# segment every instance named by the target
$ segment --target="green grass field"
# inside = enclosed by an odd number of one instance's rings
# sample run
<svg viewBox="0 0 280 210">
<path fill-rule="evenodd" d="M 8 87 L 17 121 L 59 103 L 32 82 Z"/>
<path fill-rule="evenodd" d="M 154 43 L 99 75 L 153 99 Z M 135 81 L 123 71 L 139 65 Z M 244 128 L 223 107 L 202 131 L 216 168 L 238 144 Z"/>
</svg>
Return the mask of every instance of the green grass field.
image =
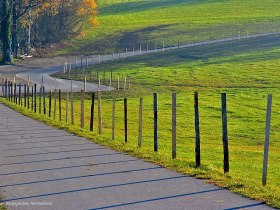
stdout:
<svg viewBox="0 0 280 210">
<path fill-rule="evenodd" d="M 240 31 L 242 35 L 255 33 L 270 32 L 275 29 L 279 31 L 280 27 L 279 10 L 280 2 L 276 0 L 269 0 L 265 1 L 259 0 L 252 1 L 236 0 L 153 0 L 147 1 L 139 0 L 98 0 L 98 16 L 99 26 L 93 28 L 85 24 L 84 31 L 84 36 L 71 41 L 71 45 L 58 53 L 83 54 L 102 53 L 115 51 L 124 51 L 126 47 L 130 49 L 133 47 L 137 48 L 140 44 L 146 47 L 147 43 L 151 47 L 156 44 L 160 46 L 164 40 L 166 45 L 177 45 L 178 41 L 181 43 L 187 43 L 195 41 L 234 36 L 238 36 Z"/>
</svg>

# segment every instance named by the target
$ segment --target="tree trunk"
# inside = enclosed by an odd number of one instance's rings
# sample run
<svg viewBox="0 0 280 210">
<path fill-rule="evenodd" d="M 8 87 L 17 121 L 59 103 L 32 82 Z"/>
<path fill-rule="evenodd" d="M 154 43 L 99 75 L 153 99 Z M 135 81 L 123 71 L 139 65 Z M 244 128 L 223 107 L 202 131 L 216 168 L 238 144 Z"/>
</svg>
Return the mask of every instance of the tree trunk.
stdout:
<svg viewBox="0 0 280 210">
<path fill-rule="evenodd" d="M 10 0 L 3 0 L 2 9 L 3 9 L 2 16 L 3 20 L 2 23 L 2 43 L 3 47 L 2 52 L 2 63 L 4 64 L 11 63 L 12 61 L 11 41 L 11 2 L 8 1 Z"/>
<path fill-rule="evenodd" d="M 14 3 L 12 10 L 12 45 L 13 55 L 14 57 L 18 57 L 18 47 L 17 30 L 17 13 L 16 6 Z"/>
<path fill-rule="evenodd" d="M 29 21 L 27 31 L 27 38 L 26 42 L 27 40 L 26 47 L 26 52 L 29 56 L 31 52 L 30 53 L 31 45 L 31 26 L 32 22 L 31 13 L 29 10 Z"/>
</svg>

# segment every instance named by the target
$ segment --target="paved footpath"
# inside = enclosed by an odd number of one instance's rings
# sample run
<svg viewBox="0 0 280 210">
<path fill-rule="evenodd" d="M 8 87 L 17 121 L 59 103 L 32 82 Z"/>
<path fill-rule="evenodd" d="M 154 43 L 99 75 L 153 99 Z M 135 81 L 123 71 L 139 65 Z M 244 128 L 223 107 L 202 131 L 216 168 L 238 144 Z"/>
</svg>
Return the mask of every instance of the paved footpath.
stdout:
<svg viewBox="0 0 280 210">
<path fill-rule="evenodd" d="M 20 114 L 0 104 L 0 190 L 8 209 L 15 209 L 19 210 L 30 209 L 39 210 L 43 209 L 54 210 L 114 209 L 165 209 L 169 210 L 184 209 L 196 210 L 209 209 L 271 209 L 257 201 L 247 199 L 213 185 L 166 169 L 123 154 L 93 143 L 87 140 L 48 126 Z"/>
</svg>

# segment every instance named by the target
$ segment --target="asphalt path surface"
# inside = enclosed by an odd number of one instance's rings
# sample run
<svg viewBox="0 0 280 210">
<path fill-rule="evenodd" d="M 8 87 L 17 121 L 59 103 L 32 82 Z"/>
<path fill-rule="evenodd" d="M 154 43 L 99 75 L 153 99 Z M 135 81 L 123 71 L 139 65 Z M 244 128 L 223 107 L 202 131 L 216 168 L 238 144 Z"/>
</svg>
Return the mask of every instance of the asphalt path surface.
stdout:
<svg viewBox="0 0 280 210">
<path fill-rule="evenodd" d="M 20 78 L 24 80 L 28 81 L 29 77 L 32 83 L 36 83 L 40 85 L 41 87 L 42 83 L 45 87 L 45 90 L 48 91 L 52 88 L 53 90 L 56 89 L 61 89 L 62 92 L 70 91 L 71 89 L 71 80 L 62 79 L 58 78 L 51 77 L 50 75 L 60 71 L 63 67 L 59 66 L 52 66 L 54 67 L 50 67 L 38 69 L 28 70 L 28 71 L 16 74 L 16 77 Z M 85 89 L 84 88 L 85 86 L 86 90 L 87 91 L 107 91 L 115 89 L 104 85 L 100 85 L 86 82 L 86 83 L 79 81 L 72 81 L 72 91 L 74 92 L 78 92 Z"/>
<path fill-rule="evenodd" d="M 172 50 L 180 48 L 185 48 L 224 42 L 239 40 L 255 38 L 264 36 L 275 35 L 280 34 L 280 32 L 272 32 L 274 33 L 254 34 L 256 35 L 241 36 L 207 41 L 177 46 L 169 47 L 147 51 L 143 50 L 137 50 L 133 52 L 126 52 L 115 54 L 111 54 L 99 56 L 96 55 L 88 56 L 87 66 L 96 65 L 103 62 L 109 62 L 120 59 L 123 59 L 134 56 L 139 56 L 150 53 L 156 53 L 164 51 Z M 24 72 L 16 74 L 16 77 L 27 81 L 30 76 L 31 81 L 40 85 L 42 84 L 42 77 L 43 79 L 43 85 L 45 86 L 45 90 L 49 92 L 50 88 L 54 89 L 59 89 L 63 92 L 69 91 L 71 87 L 71 81 L 69 80 L 55 78 L 50 76 L 50 75 L 63 70 L 63 65 L 60 65 L 49 67 L 37 69 L 30 69 Z M 86 91 L 108 91 L 114 89 L 107 86 L 90 83 L 86 83 Z M 74 69 L 77 65 L 79 71 L 82 71 L 81 66 L 85 66 L 86 62 L 85 57 L 81 63 L 78 59 L 65 61 L 67 64 L 68 68 Z M 84 82 L 78 81 L 73 81 L 72 85 L 73 91 L 78 92 L 84 89 Z"/>
<path fill-rule="evenodd" d="M 164 168 L 98 145 L 85 139 L 48 126 L 20 114 L 0 104 L 0 192 L 3 197 L 3 201 L 10 210 L 77 210 L 100 209 L 142 209 L 153 210 L 157 209 L 170 210 L 184 209 L 197 210 L 223 209 L 227 210 L 238 209 L 248 209 L 255 210 L 271 208 L 258 201 L 245 198 L 226 190 L 205 182 Z"/>
</svg>

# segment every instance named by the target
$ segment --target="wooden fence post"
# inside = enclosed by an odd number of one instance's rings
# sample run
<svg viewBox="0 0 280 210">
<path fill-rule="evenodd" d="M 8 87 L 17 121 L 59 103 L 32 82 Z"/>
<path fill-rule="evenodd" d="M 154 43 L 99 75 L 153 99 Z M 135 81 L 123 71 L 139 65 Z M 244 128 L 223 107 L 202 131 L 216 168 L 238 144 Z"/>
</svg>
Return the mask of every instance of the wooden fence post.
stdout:
<svg viewBox="0 0 280 210">
<path fill-rule="evenodd" d="M 61 110 L 62 112 L 61 107 L 61 89 L 59 89 L 59 97 L 58 95 L 59 99 L 59 121 L 63 120 L 62 119 L 62 115 Z"/>
<path fill-rule="evenodd" d="M 201 162 L 200 151 L 200 136 L 199 119 L 199 113 L 198 98 L 198 94 L 196 91 L 194 94 L 194 102 L 195 118 L 195 132 L 196 136 L 195 151 L 195 155 L 196 165 L 197 167 L 200 166 Z"/>
<path fill-rule="evenodd" d="M 37 92 L 37 85 L 35 82 L 34 87 L 34 111 L 36 114 L 37 108 L 37 100 L 36 102 L 37 98 L 36 96 Z"/>
<path fill-rule="evenodd" d="M 87 80 L 85 76 L 84 78 L 84 92 L 88 91 L 87 90 L 86 86 L 87 82 Z"/>
<path fill-rule="evenodd" d="M 115 102 L 115 98 L 113 98 L 112 113 L 112 140 L 115 140 L 115 105 L 116 107 Z"/>
<path fill-rule="evenodd" d="M 139 122 L 138 137 L 138 147 L 141 148 L 142 144 L 142 139 L 143 123 L 143 98 L 140 98 L 139 111 Z"/>
<path fill-rule="evenodd" d="M 267 109 L 266 120 L 266 130 L 265 135 L 264 152 L 263 166 L 262 181 L 262 185 L 265 186 L 267 182 L 267 178 L 268 160 L 269 146 L 270 132 L 271 120 L 271 116 L 272 98 L 272 94 L 268 95 Z"/>
<path fill-rule="evenodd" d="M 17 97 L 16 90 L 17 92 L 16 88 L 17 90 L 17 86 L 18 85 L 14 84 L 14 93 L 12 93 L 11 96 L 13 94 L 14 96 L 14 103 L 18 104 L 17 103 Z M 13 91 L 12 90 L 12 92 L 13 92 Z"/>
<path fill-rule="evenodd" d="M 7 81 L 7 98 L 6 96 L 7 100 L 11 101 L 10 100 L 10 81 Z"/>
<path fill-rule="evenodd" d="M 72 79 L 71 81 L 71 124 L 74 125 L 74 101 L 73 92 Z"/>
<path fill-rule="evenodd" d="M 27 85 L 27 108 L 30 109 L 30 94 L 29 91 L 30 93 L 29 85 Z"/>
<path fill-rule="evenodd" d="M 158 150 L 158 98 L 157 93 L 155 93 L 153 94 L 154 110 L 154 151 L 157 152 Z"/>
<path fill-rule="evenodd" d="M 10 91 L 10 81 L 6 82 L 8 83 L 7 86 L 7 97 L 9 101 L 11 100 Z"/>
<path fill-rule="evenodd" d="M 26 97 L 27 87 L 25 83 L 24 86 L 24 107 L 26 108 L 27 103 L 25 102 L 27 102 Z"/>
<path fill-rule="evenodd" d="M 176 131 L 176 92 L 175 92 L 173 93 L 172 94 L 172 158 L 175 159 L 176 157 L 176 138 L 177 140 Z"/>
<path fill-rule="evenodd" d="M 49 117 L 51 117 L 51 113 L 52 99 L 52 88 L 50 89 L 49 98 Z"/>
<path fill-rule="evenodd" d="M 31 86 L 31 109 L 33 112 L 34 108 L 34 88 L 35 87 Z"/>
<path fill-rule="evenodd" d="M 39 96 L 39 114 L 41 114 L 41 105 L 43 104 L 41 104 L 42 90 L 42 86 L 40 87 Z"/>
<path fill-rule="evenodd" d="M 127 83 L 126 85 L 127 81 L 127 77 L 125 75 L 124 80 L 124 90 L 126 90 L 126 87 Z"/>
<path fill-rule="evenodd" d="M 94 121 L 94 101 L 95 95 L 93 91 L 92 95 L 91 108 L 90 126 L 90 131 L 93 131 Z"/>
<path fill-rule="evenodd" d="M 9 100 L 10 98 L 10 94 L 9 87 L 10 83 L 6 78 L 5 83 L 5 90 L 6 100 Z"/>
<path fill-rule="evenodd" d="M 226 93 L 222 93 L 222 127 L 223 131 L 222 132 L 223 140 L 224 158 L 224 173 L 228 173 L 229 171 L 229 155 L 228 142 L 228 138 L 227 121 L 227 115 L 226 98 Z"/>
<path fill-rule="evenodd" d="M 127 98 L 124 98 L 124 124 L 125 134 L 124 132 L 125 136 L 125 142 L 127 143 L 128 138 L 127 133 L 127 127 L 128 129 L 127 122 Z"/>
<path fill-rule="evenodd" d="M 69 100 L 69 94 L 67 90 L 66 95 L 66 105 L 65 116 L 66 114 L 65 120 L 67 124 L 68 122 L 68 110 L 69 104 L 68 106 Z"/>
<path fill-rule="evenodd" d="M 22 105 L 22 101 L 21 98 L 22 100 L 21 88 L 21 84 L 19 84 L 19 95 L 18 93 L 19 96 L 18 105 Z"/>
<path fill-rule="evenodd" d="M 56 115 L 57 101 L 57 89 L 55 89 L 54 96 L 54 117 L 53 115 L 54 121 L 56 119 Z"/>
<path fill-rule="evenodd" d="M 81 114 L 80 117 L 80 124 L 81 128 L 84 128 L 84 90 L 81 90 L 81 105 L 80 109 L 81 107 L 80 111 L 81 109 L 80 114 Z"/>
<path fill-rule="evenodd" d="M 6 100 L 9 100 L 9 84 L 6 78 L 5 81 L 5 92 Z"/>
<path fill-rule="evenodd" d="M 13 83 L 11 82 L 9 82 L 10 86 L 9 84 L 9 93 L 10 91 L 9 96 L 10 100 L 8 101 L 13 101 L 13 99 L 15 104 L 16 100 L 16 99 L 13 95 Z"/>
<path fill-rule="evenodd" d="M 16 102 L 15 99 L 16 99 L 13 93 L 14 93 L 14 86 L 12 82 L 10 82 L 10 101 L 14 101 L 14 104 Z"/>
<path fill-rule="evenodd" d="M 45 86 L 42 86 L 43 98 L 43 110 L 45 116 L 46 114 L 46 97 L 45 90 Z"/>
<path fill-rule="evenodd" d="M 101 103 L 101 94 L 102 93 L 98 92 L 98 125 L 99 135 L 103 134 L 102 133 L 102 118 Z"/>
<path fill-rule="evenodd" d="M 8 84 L 7 83 L 7 79 L 5 79 L 5 96 L 7 100 L 8 96 L 7 91 Z"/>
</svg>

